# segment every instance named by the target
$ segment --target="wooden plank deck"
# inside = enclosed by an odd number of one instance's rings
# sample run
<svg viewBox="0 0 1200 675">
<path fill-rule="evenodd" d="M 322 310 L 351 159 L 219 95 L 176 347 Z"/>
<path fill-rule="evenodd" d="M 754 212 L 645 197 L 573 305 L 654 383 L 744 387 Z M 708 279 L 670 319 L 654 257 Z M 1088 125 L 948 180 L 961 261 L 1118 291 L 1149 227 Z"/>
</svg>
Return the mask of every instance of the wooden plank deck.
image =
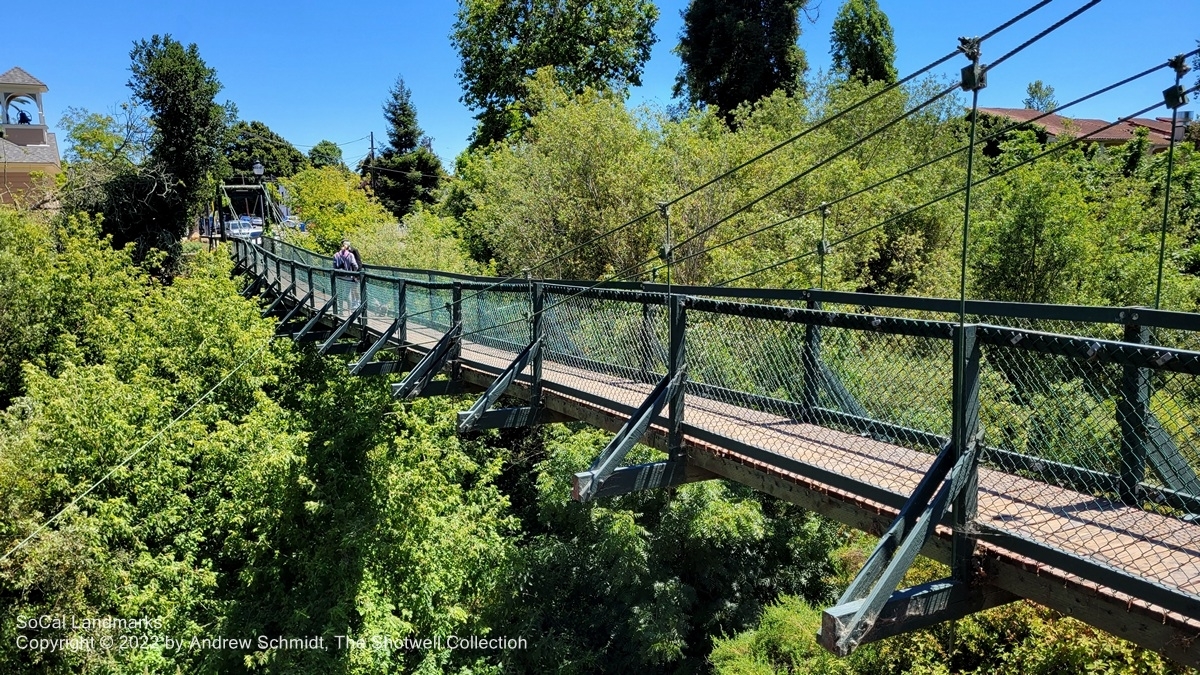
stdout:
<svg viewBox="0 0 1200 675">
<path fill-rule="evenodd" d="M 1009 567 L 1003 573 L 1013 577 L 1009 589 L 1189 663 L 1199 664 L 1200 630 L 1200 523 L 1184 521 L 981 466 L 978 521 L 1031 538 L 1081 558 L 1090 559 L 1197 597 L 1197 611 L 1186 617 L 1169 612 L 988 544 L 980 548 Z M 876 532 L 893 517 L 896 509 L 818 482 L 809 477 L 717 445 L 697 435 L 700 430 L 765 451 L 774 457 L 796 460 L 899 495 L 910 495 L 934 459 L 929 453 L 689 394 L 685 398 L 685 446 L 696 465 L 778 495 L 789 493 L 788 483 L 814 494 L 794 500 L 861 527 L 865 522 Z M 577 418 L 614 430 L 645 399 L 653 385 L 572 365 L 557 355 L 547 355 L 543 364 L 543 382 L 548 394 L 547 406 Z M 462 365 L 476 386 L 484 386 L 515 357 L 515 352 L 473 342 L 468 334 L 462 343 Z M 443 333 L 409 320 L 408 337 L 420 352 L 431 347 Z M 1103 600 L 1100 617 L 1079 616 L 1079 593 Z M 1139 635 L 1156 634 L 1155 620 L 1169 629 L 1168 645 L 1146 644 L 1162 637 L 1137 639 Z M 368 331 L 380 335 L 393 319 L 374 315 L 367 320 Z M 945 528 L 940 528 L 943 541 L 925 552 L 944 559 L 948 553 Z M 665 434 L 661 423 L 648 434 L 647 442 L 662 448 Z M 515 393 L 528 386 L 528 374 L 517 378 Z M 1139 619 L 1122 618 L 1114 607 L 1123 606 Z M 1037 579 L 1053 579 L 1055 583 L 1043 589 Z M 1063 596 L 1054 585 L 1073 591 Z M 318 291 L 317 307 L 327 297 Z M 842 513 L 848 504 L 855 513 Z"/>
</svg>

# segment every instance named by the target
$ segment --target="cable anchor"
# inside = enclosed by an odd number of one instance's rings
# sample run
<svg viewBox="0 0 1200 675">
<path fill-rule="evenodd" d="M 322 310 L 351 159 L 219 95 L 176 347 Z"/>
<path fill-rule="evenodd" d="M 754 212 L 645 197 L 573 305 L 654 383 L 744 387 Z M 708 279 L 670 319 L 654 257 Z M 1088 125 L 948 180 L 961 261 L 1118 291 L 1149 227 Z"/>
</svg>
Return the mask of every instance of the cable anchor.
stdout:
<svg viewBox="0 0 1200 675">
<path fill-rule="evenodd" d="M 1185 56 L 1181 54 L 1168 60 L 1167 65 L 1171 67 L 1175 72 L 1176 76 L 1176 84 L 1163 91 L 1164 102 L 1167 107 L 1174 110 L 1189 102 L 1184 87 L 1180 84 L 1180 80 L 1190 69 Z"/>
<path fill-rule="evenodd" d="M 973 63 L 961 69 L 961 88 L 965 91 L 976 91 L 987 86 L 986 72 L 988 66 L 979 62 L 981 54 L 981 39 L 977 37 L 972 38 L 960 37 L 958 50 L 964 54 Z"/>
</svg>

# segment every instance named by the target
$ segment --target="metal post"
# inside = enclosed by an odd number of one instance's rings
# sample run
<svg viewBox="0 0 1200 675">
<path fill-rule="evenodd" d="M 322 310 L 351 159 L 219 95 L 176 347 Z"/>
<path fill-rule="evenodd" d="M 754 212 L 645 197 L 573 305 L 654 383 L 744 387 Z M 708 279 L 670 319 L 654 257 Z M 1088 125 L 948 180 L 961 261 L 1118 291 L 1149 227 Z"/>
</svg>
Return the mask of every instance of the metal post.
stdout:
<svg viewBox="0 0 1200 675">
<path fill-rule="evenodd" d="M 364 331 L 363 334 L 365 337 L 365 330 L 369 324 L 368 314 L 369 310 L 368 301 L 368 282 L 365 270 L 359 270 L 360 277 L 359 281 L 360 285 L 359 302 L 364 308 L 360 316 L 360 324 Z"/>
<path fill-rule="evenodd" d="M 451 330 L 455 326 L 461 325 L 462 319 L 462 283 L 457 281 L 453 283 L 451 315 Z M 457 382 L 461 380 L 461 358 L 462 340 L 460 339 L 455 341 L 450 353 L 451 373 L 451 380 Z"/>
<path fill-rule="evenodd" d="M 976 327 L 966 325 L 966 281 L 974 155 L 978 115 L 978 91 L 986 86 L 986 67 L 980 64 L 980 39 L 960 38 L 960 49 L 972 63 L 961 70 L 961 89 L 972 91 L 972 108 L 967 163 L 964 212 L 960 257 L 960 289 L 959 320 L 954 343 L 952 397 L 952 443 L 956 462 L 967 453 L 974 454 L 978 422 L 979 350 L 975 338 Z M 978 454 L 971 459 L 965 484 L 954 500 L 953 511 L 954 533 L 952 544 L 952 573 L 959 581 L 970 582 L 973 574 L 971 562 L 975 540 L 969 533 L 969 525 L 976 517 L 978 492 Z"/>
<path fill-rule="evenodd" d="M 544 292 L 543 283 L 533 283 L 532 298 L 532 315 L 531 336 L 533 341 L 544 338 L 544 324 L 543 320 L 544 302 Z M 531 374 L 532 380 L 529 406 L 535 410 L 540 409 L 542 404 L 542 379 L 543 355 L 547 347 L 544 340 L 534 357 Z"/>
<path fill-rule="evenodd" d="M 397 289 L 397 318 L 402 318 L 398 331 L 398 340 L 402 346 L 407 342 L 407 318 L 405 318 L 407 313 L 406 302 L 406 279 L 399 279 Z"/>
<path fill-rule="evenodd" d="M 308 286 L 307 291 L 309 293 L 311 308 L 314 312 L 316 309 L 316 303 L 314 290 L 313 273 L 313 267 L 310 265 L 306 267 L 307 281 Z"/>
<path fill-rule="evenodd" d="M 821 205 L 821 231 L 820 240 L 818 245 L 819 263 L 819 275 L 818 288 L 824 288 L 825 263 L 826 255 L 828 251 L 828 244 L 826 238 L 826 221 L 830 211 L 828 204 L 823 202 Z"/>
<path fill-rule="evenodd" d="M 334 301 L 333 308 L 333 314 L 336 316 L 339 312 L 339 307 L 337 289 L 337 273 L 334 271 L 330 271 L 330 281 L 331 297 Z"/>
<path fill-rule="evenodd" d="M 952 436 L 955 462 L 967 453 L 972 453 L 966 481 L 953 503 L 954 536 L 952 542 L 952 560 L 953 576 L 960 581 L 969 582 L 973 574 L 971 560 L 976 539 L 971 535 L 970 526 L 977 514 L 978 484 L 979 398 L 980 349 L 976 339 L 977 325 L 961 325 L 955 328 L 957 333 L 953 351 L 954 369 Z"/>
<path fill-rule="evenodd" d="M 1139 485 L 1144 478 L 1149 449 L 1148 421 L 1150 414 L 1150 369 L 1127 365 L 1123 369 L 1120 397 L 1117 402 L 1117 415 L 1121 436 L 1121 459 L 1119 469 L 1119 490 L 1121 499 L 1125 504 L 1141 508 L 1143 502 L 1139 492 Z M 1125 325 L 1123 340 L 1128 343 L 1145 344 L 1150 343 L 1150 328 L 1131 322 Z"/>
<path fill-rule="evenodd" d="M 803 378 L 802 387 L 802 399 L 803 421 L 814 424 L 818 423 L 815 412 L 820 403 L 821 379 L 821 335 L 819 326 L 812 324 L 807 324 L 805 328 L 805 337 L 802 355 Z M 821 310 L 821 303 L 810 297 L 807 301 L 806 306 L 808 310 Z"/>
<path fill-rule="evenodd" d="M 642 318 L 640 332 L 640 373 L 643 381 L 648 382 L 652 381 L 651 374 L 653 347 L 652 345 L 656 344 L 650 307 L 649 302 L 642 302 L 641 307 Z M 644 282 L 641 286 L 643 294 L 648 291 Z"/>
<path fill-rule="evenodd" d="M 1170 194 L 1172 182 L 1173 160 L 1175 144 L 1175 128 L 1178 121 L 1178 108 L 1187 102 L 1187 98 L 1180 83 L 1182 76 L 1188 72 L 1189 68 L 1183 55 L 1179 55 L 1167 62 L 1175 71 L 1175 85 L 1164 92 L 1165 104 L 1172 109 L 1171 139 L 1169 143 L 1163 215 L 1160 237 L 1160 249 L 1158 259 L 1158 270 L 1154 304 L 1155 309 L 1160 308 L 1161 290 L 1162 286 L 1165 252 L 1165 239 L 1169 216 L 1170 200 Z"/>
<path fill-rule="evenodd" d="M 682 447 L 682 425 L 683 425 L 686 382 L 686 313 L 684 302 L 684 296 L 668 295 L 670 315 L 670 328 L 671 340 L 669 354 L 670 359 L 668 376 L 673 380 L 678 373 L 684 373 L 668 402 L 669 407 L 668 452 L 672 461 L 685 461 L 686 457 Z"/>
</svg>

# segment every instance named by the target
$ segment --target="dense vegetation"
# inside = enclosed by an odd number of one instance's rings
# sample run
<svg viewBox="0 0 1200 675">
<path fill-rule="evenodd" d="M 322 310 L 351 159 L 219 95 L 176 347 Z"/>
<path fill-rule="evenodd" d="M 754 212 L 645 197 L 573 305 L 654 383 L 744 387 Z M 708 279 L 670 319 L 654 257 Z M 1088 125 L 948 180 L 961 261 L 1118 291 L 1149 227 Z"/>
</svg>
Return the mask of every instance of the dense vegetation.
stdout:
<svg viewBox="0 0 1200 675">
<path fill-rule="evenodd" d="M 273 326 L 239 291 L 226 250 L 207 252 L 178 243 L 206 185 L 256 159 L 270 164 L 309 231 L 287 235 L 326 253 L 350 236 L 368 263 L 514 275 L 544 259 L 539 276 L 657 279 L 666 227 L 657 206 L 874 94 L 878 98 L 670 207 L 675 282 L 803 287 L 956 296 L 962 196 L 967 161 L 962 151 L 907 175 L 901 173 L 966 144 L 962 101 L 947 97 L 863 140 L 945 86 L 933 80 L 882 93 L 894 75 L 889 45 L 855 43 L 858 34 L 891 35 L 876 3 L 852 1 L 840 22 L 841 70 L 776 91 L 685 113 L 628 108 L 621 91 L 637 81 L 652 39 L 653 4 L 626 0 L 557 14 L 549 4 L 462 3 L 454 39 L 463 53 L 466 100 L 482 112 L 474 145 L 445 177 L 422 136 L 402 79 L 385 102 L 394 179 L 372 185 L 343 165 L 337 146 L 319 144 L 306 158 L 260 122 L 232 124 L 232 108 L 212 101 L 220 86 L 195 49 L 158 36 L 135 48 L 135 92 L 150 107 L 123 120 L 74 110 L 67 125 L 71 174 L 58 184 L 61 212 L 0 211 L 0 662 L 5 672 L 499 673 L 504 672 L 938 673 L 1179 672 L 1155 655 L 1025 601 L 874 645 L 838 661 L 815 646 L 819 614 L 857 572 L 871 541 L 814 515 L 736 484 L 714 481 L 582 505 L 569 500 L 569 476 L 590 463 L 609 436 L 578 424 L 459 438 L 452 423 L 466 399 L 393 400 L 385 378 L 350 378 L 341 359 L 273 339 Z M 1048 302 L 1149 305 L 1154 297 L 1166 162 L 1142 136 L 1122 147 L 1071 146 L 1029 165 L 1021 163 L 1045 150 L 1032 130 L 1011 130 L 979 143 L 973 201 L 968 286 L 971 297 Z M 1175 154 L 1162 305 L 1195 311 L 1200 294 L 1200 160 L 1187 142 Z M 153 619 L 153 632 L 187 646 L 53 651 L 20 648 L 18 637 L 118 639 L 131 631 L 71 626 L 29 629 L 23 617 Z M 192 639 L 322 636 L 326 649 L 210 648 Z M 188 185 L 154 208 L 136 202 L 137 186 L 165 175 L 189 177 Z M 571 51 L 616 26 L 626 36 L 584 64 Z M 512 648 L 449 649 L 447 637 L 525 638 Z M 196 84 L 186 110 L 175 110 L 156 87 L 176 80 Z M 525 31 L 517 46 L 489 41 L 506 25 Z M 915 584 L 946 573 L 925 561 L 905 581 Z M 168 133 L 193 142 L 179 157 L 168 153 Z M 776 2 L 787 16 L 790 34 L 802 2 Z M 439 646 L 405 649 L 403 641 L 429 638 Z M 655 455 L 639 447 L 630 462 Z"/>
</svg>

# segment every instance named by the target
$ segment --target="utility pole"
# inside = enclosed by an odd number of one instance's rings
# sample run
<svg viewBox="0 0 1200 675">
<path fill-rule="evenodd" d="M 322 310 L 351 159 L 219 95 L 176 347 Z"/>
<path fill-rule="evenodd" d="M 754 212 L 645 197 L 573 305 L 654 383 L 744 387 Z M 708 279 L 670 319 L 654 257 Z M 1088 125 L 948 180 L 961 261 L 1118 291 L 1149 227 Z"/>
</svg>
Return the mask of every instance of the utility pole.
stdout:
<svg viewBox="0 0 1200 675">
<path fill-rule="evenodd" d="M 373 167 L 375 148 L 373 130 L 370 133 L 370 146 L 368 163 L 369 179 L 369 184 L 373 192 L 375 189 L 375 176 Z"/>
</svg>

